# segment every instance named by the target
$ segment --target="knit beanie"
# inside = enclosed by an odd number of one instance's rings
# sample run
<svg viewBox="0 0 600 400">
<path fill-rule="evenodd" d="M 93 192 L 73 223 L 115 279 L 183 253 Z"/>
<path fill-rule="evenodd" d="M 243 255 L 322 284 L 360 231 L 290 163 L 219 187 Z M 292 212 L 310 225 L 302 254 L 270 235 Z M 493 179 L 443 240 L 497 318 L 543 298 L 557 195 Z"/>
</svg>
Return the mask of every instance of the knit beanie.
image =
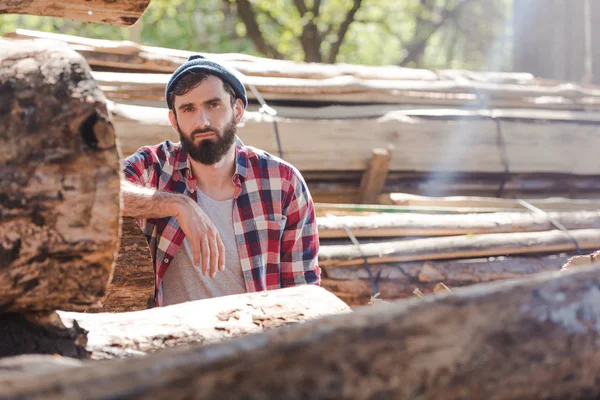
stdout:
<svg viewBox="0 0 600 400">
<path fill-rule="evenodd" d="M 172 110 L 173 106 L 169 99 L 169 94 L 173 87 L 179 79 L 189 72 L 198 71 L 204 72 L 210 75 L 214 75 L 226 82 L 233 88 L 235 95 L 243 101 L 245 108 L 248 104 L 245 87 L 233 71 L 216 62 L 208 60 L 201 55 L 191 55 L 185 63 L 178 67 L 171 77 L 166 87 L 165 94 L 168 107 Z"/>
</svg>

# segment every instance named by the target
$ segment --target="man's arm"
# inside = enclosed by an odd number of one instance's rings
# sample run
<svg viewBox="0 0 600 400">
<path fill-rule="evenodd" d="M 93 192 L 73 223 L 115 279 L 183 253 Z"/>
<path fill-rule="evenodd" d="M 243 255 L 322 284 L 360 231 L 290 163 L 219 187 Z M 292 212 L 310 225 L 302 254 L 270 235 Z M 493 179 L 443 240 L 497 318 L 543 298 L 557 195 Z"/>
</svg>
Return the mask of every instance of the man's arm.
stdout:
<svg viewBox="0 0 600 400">
<path fill-rule="evenodd" d="M 313 284 L 320 285 L 321 277 L 321 271 L 318 265 L 318 257 L 319 243 L 314 205 L 307 187 L 299 172 L 295 169 L 292 175 L 291 186 L 289 190 L 286 212 L 286 225 L 282 236 L 280 265 L 281 287 L 287 287 L 304 284 Z"/>
<path fill-rule="evenodd" d="M 225 249 L 218 230 L 197 203 L 183 194 L 161 192 L 150 188 L 139 186 L 129 181 L 121 181 L 121 187 L 123 202 L 123 215 L 146 219 L 176 216 L 180 226 L 191 244 L 193 252 L 194 264 L 200 266 L 200 254 L 202 261 L 202 273 L 214 277 L 218 269 L 224 271 L 224 259 Z"/>
</svg>

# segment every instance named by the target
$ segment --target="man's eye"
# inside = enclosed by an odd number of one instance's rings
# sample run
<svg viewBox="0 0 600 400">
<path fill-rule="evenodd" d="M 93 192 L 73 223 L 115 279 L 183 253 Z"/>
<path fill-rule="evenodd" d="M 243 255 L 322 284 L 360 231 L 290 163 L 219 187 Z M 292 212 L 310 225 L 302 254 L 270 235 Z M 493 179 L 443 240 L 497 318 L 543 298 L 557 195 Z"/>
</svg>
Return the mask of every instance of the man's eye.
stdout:
<svg viewBox="0 0 600 400">
<path fill-rule="evenodd" d="M 186 112 L 190 112 L 193 111 L 193 108 L 191 107 L 187 107 L 182 111 Z"/>
<path fill-rule="evenodd" d="M 209 104 L 210 109 L 211 108 L 215 108 L 219 106 L 219 103 L 217 102 L 213 102 Z"/>
</svg>

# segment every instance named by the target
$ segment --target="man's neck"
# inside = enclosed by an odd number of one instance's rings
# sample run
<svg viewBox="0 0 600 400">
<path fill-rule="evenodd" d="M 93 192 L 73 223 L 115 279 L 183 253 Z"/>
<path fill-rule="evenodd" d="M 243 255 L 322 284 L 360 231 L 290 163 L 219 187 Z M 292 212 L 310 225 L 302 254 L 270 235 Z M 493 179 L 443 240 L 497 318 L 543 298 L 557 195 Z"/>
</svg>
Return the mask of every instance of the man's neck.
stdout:
<svg viewBox="0 0 600 400">
<path fill-rule="evenodd" d="M 190 158 L 190 166 L 193 174 L 197 182 L 198 187 L 203 193 L 216 200 L 225 200 L 230 199 L 234 196 L 235 190 L 235 186 L 232 180 L 233 175 L 236 169 L 236 145 L 234 144 L 228 152 L 218 163 L 208 166 L 201 163 Z"/>
</svg>

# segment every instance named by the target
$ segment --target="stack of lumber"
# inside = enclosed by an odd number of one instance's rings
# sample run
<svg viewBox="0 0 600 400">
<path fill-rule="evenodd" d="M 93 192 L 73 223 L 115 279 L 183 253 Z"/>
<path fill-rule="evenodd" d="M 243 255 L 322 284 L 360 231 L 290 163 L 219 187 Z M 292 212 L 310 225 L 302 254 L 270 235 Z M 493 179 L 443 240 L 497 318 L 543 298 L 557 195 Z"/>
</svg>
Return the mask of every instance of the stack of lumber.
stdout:
<svg viewBox="0 0 600 400">
<path fill-rule="evenodd" d="M 349 203 L 365 202 L 359 188 L 364 173 L 372 162 L 374 150 L 392 148 L 387 167 L 378 173 L 385 178 L 376 193 L 400 192 L 418 194 L 495 196 L 498 192 L 508 197 L 534 197 L 557 196 L 587 198 L 600 196 L 599 172 L 595 160 L 600 143 L 600 88 L 539 79 L 524 73 L 480 73 L 450 70 L 434 71 L 393 67 L 311 64 L 269 59 L 238 54 L 205 54 L 238 69 L 247 88 L 251 103 L 238 133 L 245 142 L 282 157 L 301 169 L 317 201 Z M 111 108 L 124 156 L 143 145 L 156 143 L 166 139 L 179 140 L 168 121 L 164 104 L 164 88 L 170 74 L 191 52 L 138 45 L 134 43 L 91 39 L 20 30 L 7 35 L 12 40 L 23 38 L 41 38 L 64 42 L 84 56 L 92 68 L 94 77 L 113 104 Z M 266 100 L 270 108 L 258 105 L 258 95 Z M 275 123 L 279 133 L 279 142 L 275 134 Z"/>
<path fill-rule="evenodd" d="M 317 204 L 318 224 L 321 245 L 319 263 L 323 271 L 323 286 L 351 305 L 367 304 L 378 291 L 380 299 L 389 300 L 413 296 L 414 292 L 426 294 L 435 292 L 440 283 L 452 288 L 489 281 L 511 279 L 546 271 L 558 271 L 577 250 L 594 250 L 600 247 L 600 201 L 590 200 L 546 199 L 533 199 L 526 203 L 505 199 L 457 197 L 451 198 L 436 198 L 396 193 L 390 196 L 397 205 L 351 205 Z M 567 229 L 569 233 L 559 230 L 557 226 Z M 526 206 L 538 210 L 532 213 Z M 352 236 L 359 242 L 351 242 Z"/>
</svg>

